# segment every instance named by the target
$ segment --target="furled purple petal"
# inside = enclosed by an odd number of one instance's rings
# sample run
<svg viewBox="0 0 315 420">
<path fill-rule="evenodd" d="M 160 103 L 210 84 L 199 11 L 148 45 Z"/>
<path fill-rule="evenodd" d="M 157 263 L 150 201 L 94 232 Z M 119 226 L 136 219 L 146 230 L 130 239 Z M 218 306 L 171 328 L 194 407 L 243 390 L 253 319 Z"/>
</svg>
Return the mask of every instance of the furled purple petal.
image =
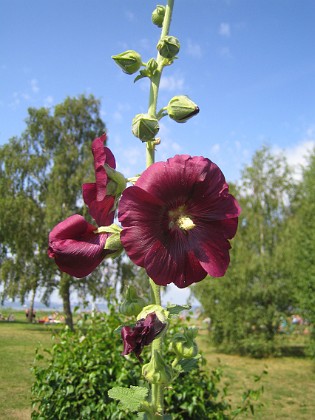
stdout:
<svg viewBox="0 0 315 420">
<path fill-rule="evenodd" d="M 103 146 L 106 139 L 106 134 L 104 134 L 100 137 L 95 139 L 92 144 L 92 151 L 94 158 L 94 165 L 96 184 L 96 201 L 102 201 L 106 195 L 106 188 L 108 181 L 107 173 L 104 167 L 105 162 L 111 167 L 115 169 L 116 165 L 115 159 L 112 153 L 109 148 Z"/>
<path fill-rule="evenodd" d="M 154 339 L 159 335 L 166 325 L 165 323 L 161 322 L 158 318 L 155 313 L 149 313 L 146 318 L 138 321 L 134 327 L 126 326 L 122 328 L 121 332 L 121 336 L 123 340 L 124 349 L 122 355 L 127 355 L 134 351 L 137 358 L 141 360 L 140 355 L 142 351 L 144 346 L 151 344 Z"/>
<path fill-rule="evenodd" d="M 107 226 L 113 223 L 114 217 L 114 212 L 113 210 L 115 199 L 113 196 L 105 196 L 102 201 L 96 201 L 96 183 L 87 183 L 82 185 L 82 191 L 84 202 L 88 206 L 90 214 L 99 226 Z"/>
<path fill-rule="evenodd" d="M 108 235 L 106 234 L 94 234 L 96 228 L 90 224 L 80 215 L 73 215 L 68 218 L 54 227 L 49 236 L 49 244 L 48 253 L 49 257 L 54 259 L 60 270 L 78 278 L 84 277 L 91 273 L 102 261 L 108 252 L 103 249 Z"/>
</svg>

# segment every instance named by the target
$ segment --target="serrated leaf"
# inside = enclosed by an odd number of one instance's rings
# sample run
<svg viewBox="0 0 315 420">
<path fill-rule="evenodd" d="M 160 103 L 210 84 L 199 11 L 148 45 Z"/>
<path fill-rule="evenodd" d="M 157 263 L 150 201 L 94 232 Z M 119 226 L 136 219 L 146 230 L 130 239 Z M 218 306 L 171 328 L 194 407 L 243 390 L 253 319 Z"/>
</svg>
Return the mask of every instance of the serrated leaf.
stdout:
<svg viewBox="0 0 315 420">
<path fill-rule="evenodd" d="M 145 400 L 148 393 L 148 389 L 143 387 L 131 386 L 130 388 L 116 387 L 113 388 L 108 391 L 108 396 L 114 399 L 119 400 L 123 409 L 128 409 L 133 412 L 138 411 L 141 405 Z"/>
<path fill-rule="evenodd" d="M 191 306 L 189 305 L 176 305 L 174 304 L 167 307 L 167 311 L 169 311 L 170 315 L 178 315 L 181 311 L 186 310 L 190 310 L 191 308 Z"/>
<path fill-rule="evenodd" d="M 180 360 L 179 364 L 183 370 L 185 372 L 189 372 L 194 369 L 196 369 L 198 365 L 198 361 L 199 357 L 194 357 L 196 358 L 188 358 Z"/>
</svg>

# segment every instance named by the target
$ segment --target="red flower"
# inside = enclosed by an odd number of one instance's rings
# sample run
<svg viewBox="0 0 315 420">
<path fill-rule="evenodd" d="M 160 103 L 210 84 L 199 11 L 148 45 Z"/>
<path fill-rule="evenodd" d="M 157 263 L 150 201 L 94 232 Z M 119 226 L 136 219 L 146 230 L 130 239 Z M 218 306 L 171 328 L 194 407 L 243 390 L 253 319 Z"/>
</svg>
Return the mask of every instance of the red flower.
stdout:
<svg viewBox="0 0 315 420">
<path fill-rule="evenodd" d="M 104 233 L 99 234 L 94 233 L 97 228 L 86 221 L 82 216 L 75 214 L 55 226 L 49 235 L 49 244 L 48 253 L 49 257 L 54 259 L 60 270 L 76 277 L 81 278 L 90 274 L 102 261 L 106 256 L 112 252 L 104 249 L 105 244 L 108 234 Z M 111 198 L 111 208 L 115 198 Z"/>
<path fill-rule="evenodd" d="M 121 331 L 121 335 L 123 340 L 124 348 L 122 355 L 127 355 L 134 352 L 138 359 L 141 360 L 140 355 L 142 351 L 144 346 L 150 345 L 157 336 L 165 328 L 166 324 L 160 321 L 155 313 L 150 313 L 143 319 L 137 321 L 135 327 L 124 326 Z"/>
<path fill-rule="evenodd" d="M 106 134 L 104 134 L 100 137 L 95 139 L 92 144 L 92 152 L 94 157 L 95 183 L 89 183 L 83 184 L 82 188 L 83 198 L 86 205 L 88 206 L 90 215 L 92 216 L 99 226 L 106 226 L 112 224 L 114 217 L 114 212 L 109 212 L 107 208 L 108 207 L 107 185 L 109 181 L 104 165 L 106 164 L 115 169 L 116 165 L 115 158 L 109 148 L 103 146 L 106 139 Z"/>
<path fill-rule="evenodd" d="M 149 275 L 157 285 L 166 285 L 172 282 L 182 289 L 205 278 L 207 274 L 216 277 L 223 276 L 229 264 L 230 240 L 236 233 L 240 208 L 235 198 L 228 193 L 228 186 L 220 169 L 208 159 L 201 157 L 193 157 L 186 155 L 178 155 L 166 161 L 155 163 L 145 170 L 134 186 L 128 188 L 123 192 L 119 207 L 119 219 L 123 227 L 121 241 L 130 259 L 136 264 L 145 268 Z"/>
</svg>

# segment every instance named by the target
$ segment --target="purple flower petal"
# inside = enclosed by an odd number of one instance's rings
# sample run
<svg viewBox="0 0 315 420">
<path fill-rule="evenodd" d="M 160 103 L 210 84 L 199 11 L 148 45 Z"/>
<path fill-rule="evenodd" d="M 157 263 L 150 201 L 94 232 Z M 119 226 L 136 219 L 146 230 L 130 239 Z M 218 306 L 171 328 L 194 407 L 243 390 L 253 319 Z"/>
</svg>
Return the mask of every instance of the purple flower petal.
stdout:
<svg viewBox="0 0 315 420">
<path fill-rule="evenodd" d="M 137 358 L 141 361 L 140 355 L 144 347 L 152 343 L 152 342 L 162 331 L 165 327 L 167 325 L 159 320 L 155 313 L 149 313 L 146 318 L 138 321 L 134 327 L 126 326 L 122 328 L 121 332 L 121 336 L 123 340 L 124 348 L 122 355 L 127 355 L 134 351 Z"/>
<path fill-rule="evenodd" d="M 237 229 L 237 224 L 240 208 L 234 197 L 228 193 L 228 188 L 224 176 L 218 167 L 208 159 L 201 157 L 191 157 L 187 155 L 178 155 L 166 162 L 159 162 L 150 166 L 139 178 L 135 186 L 128 188 L 123 192 L 119 207 L 119 219 L 123 227 L 121 239 L 127 254 L 134 263 L 145 268 L 149 276 L 159 285 L 165 285 L 173 282 L 179 287 L 185 287 L 206 277 L 207 273 L 216 277 L 223 276 L 229 264 L 229 254 L 230 244 L 228 240 L 233 238 Z"/>
<path fill-rule="evenodd" d="M 54 259 L 60 270 L 78 278 L 84 277 L 91 273 L 102 261 L 109 252 L 103 249 L 108 235 L 106 234 L 95 234 L 94 232 L 97 228 L 90 224 L 80 215 L 73 215 L 68 218 L 54 227 L 49 236 L 49 244 L 48 253 L 49 257 Z"/>
<path fill-rule="evenodd" d="M 109 165 L 110 167 L 115 169 L 116 165 L 115 159 L 112 153 L 109 148 L 103 146 L 106 139 L 106 134 L 104 134 L 100 137 L 95 139 L 92 144 L 92 151 L 94 158 L 94 164 L 96 184 L 96 201 L 102 201 L 106 195 L 106 188 L 108 181 L 107 173 L 104 167 L 105 163 Z"/>
</svg>

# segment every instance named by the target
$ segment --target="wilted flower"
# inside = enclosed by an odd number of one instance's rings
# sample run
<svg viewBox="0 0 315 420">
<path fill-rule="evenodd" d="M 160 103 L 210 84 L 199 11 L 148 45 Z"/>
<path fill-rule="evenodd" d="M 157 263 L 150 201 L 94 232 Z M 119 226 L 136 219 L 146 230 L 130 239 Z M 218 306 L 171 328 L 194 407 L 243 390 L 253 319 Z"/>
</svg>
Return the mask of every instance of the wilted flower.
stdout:
<svg viewBox="0 0 315 420">
<path fill-rule="evenodd" d="M 134 352 L 138 359 L 141 360 L 140 355 L 144 347 L 152 343 L 152 342 L 162 331 L 165 327 L 166 323 L 161 322 L 155 313 L 149 313 L 145 319 L 141 319 L 137 321 L 134 327 L 124 326 L 121 331 L 121 337 L 122 337 L 124 346 L 123 355 L 127 355 Z"/>
<path fill-rule="evenodd" d="M 145 268 L 149 275 L 157 285 L 166 285 L 173 282 L 180 288 L 186 287 L 205 278 L 207 274 L 216 277 L 223 276 L 229 264 L 230 240 L 236 233 L 240 208 L 236 200 L 228 191 L 228 187 L 223 174 L 216 164 L 203 157 L 192 157 L 188 155 L 178 155 L 164 162 L 158 162 L 146 169 L 135 184 L 124 191 L 119 206 L 119 219 L 123 227 L 121 241 L 130 259 L 136 264 Z"/>
<path fill-rule="evenodd" d="M 104 249 L 108 233 L 96 233 L 97 228 L 86 221 L 82 216 L 76 214 L 69 217 L 55 226 L 49 235 L 49 244 L 48 253 L 49 257 L 54 259 L 60 270 L 67 273 L 72 276 L 80 278 L 87 276 L 98 266 L 107 255 L 114 251 Z M 107 197 L 107 206 L 111 208 L 115 199 L 111 197 Z"/>
</svg>

